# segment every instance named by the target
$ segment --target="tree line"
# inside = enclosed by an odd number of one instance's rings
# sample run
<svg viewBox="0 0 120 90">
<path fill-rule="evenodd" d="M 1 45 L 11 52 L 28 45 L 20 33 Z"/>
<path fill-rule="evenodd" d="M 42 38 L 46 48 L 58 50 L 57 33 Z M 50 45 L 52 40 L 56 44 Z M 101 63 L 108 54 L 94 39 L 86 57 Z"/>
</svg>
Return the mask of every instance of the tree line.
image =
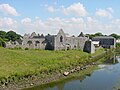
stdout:
<svg viewBox="0 0 120 90">
<path fill-rule="evenodd" d="M 17 32 L 11 31 L 6 32 L 1 30 L 0 33 L 0 46 L 4 46 L 5 42 L 7 42 L 11 40 L 12 41 L 19 41 L 22 36 L 21 35 L 16 33 Z M 98 32 L 94 34 L 87 34 L 85 35 L 89 36 L 90 40 L 91 39 L 96 36 L 105 36 L 105 35 L 99 32 Z M 114 33 L 109 35 L 110 36 L 111 36 L 117 39 L 120 39 L 120 35 Z"/>
<path fill-rule="evenodd" d="M 119 39 L 120 39 L 120 35 L 113 33 L 109 35 L 105 35 L 99 32 L 98 32 L 94 34 L 85 34 L 88 35 L 91 40 L 93 37 L 100 36 L 111 36 L 115 38 L 116 40 Z"/>
<path fill-rule="evenodd" d="M 5 42 L 7 42 L 11 40 L 12 41 L 16 41 L 20 40 L 20 39 L 22 36 L 13 31 L 10 31 L 6 32 L 1 30 L 0 33 L 0 46 L 4 46 L 5 44 Z"/>
</svg>

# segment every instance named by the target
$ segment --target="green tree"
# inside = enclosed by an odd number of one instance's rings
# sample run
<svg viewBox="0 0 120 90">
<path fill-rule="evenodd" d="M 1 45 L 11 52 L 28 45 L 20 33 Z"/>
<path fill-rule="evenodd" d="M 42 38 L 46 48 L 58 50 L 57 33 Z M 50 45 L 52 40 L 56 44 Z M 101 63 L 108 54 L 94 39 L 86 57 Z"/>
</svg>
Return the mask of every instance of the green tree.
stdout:
<svg viewBox="0 0 120 90">
<path fill-rule="evenodd" d="M 88 35 L 91 40 L 94 36 L 95 38 L 95 34 L 86 34 L 87 37 Z"/>
<path fill-rule="evenodd" d="M 104 36 L 102 33 L 98 32 L 94 34 L 87 34 L 85 35 L 89 36 L 90 40 L 91 39 L 97 36 Z"/>
<path fill-rule="evenodd" d="M 0 31 L 0 38 L 2 38 L 5 42 L 6 40 L 6 32 L 4 31 Z"/>
<path fill-rule="evenodd" d="M 21 35 L 17 34 L 15 33 L 17 32 L 11 31 L 10 31 L 6 33 L 6 38 L 9 40 L 16 41 L 20 39 Z"/>
<path fill-rule="evenodd" d="M 111 36 L 117 39 L 120 39 L 120 35 L 114 34 L 114 33 L 109 36 Z"/>
<path fill-rule="evenodd" d="M 103 34 L 99 32 L 97 33 L 93 34 L 96 36 L 103 36 Z"/>
<path fill-rule="evenodd" d="M 4 47 L 3 46 L 5 45 L 5 41 L 0 37 L 0 46 Z"/>
</svg>

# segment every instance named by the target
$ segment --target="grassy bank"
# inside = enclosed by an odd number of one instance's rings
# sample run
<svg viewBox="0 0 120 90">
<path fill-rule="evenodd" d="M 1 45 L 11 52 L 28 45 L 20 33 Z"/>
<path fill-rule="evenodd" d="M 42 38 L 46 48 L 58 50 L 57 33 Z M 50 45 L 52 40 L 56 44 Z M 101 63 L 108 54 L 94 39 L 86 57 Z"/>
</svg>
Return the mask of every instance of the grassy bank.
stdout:
<svg viewBox="0 0 120 90">
<path fill-rule="evenodd" d="M 47 88 L 45 87 L 49 88 L 48 87 L 52 88 L 57 85 L 61 85 L 61 82 L 63 86 L 66 82 L 72 81 L 70 80 L 79 80 L 77 79 L 82 80 L 86 78 L 86 76 L 90 76 L 91 75 L 93 71 L 98 69 L 98 66 L 96 65 L 91 65 L 91 66 L 83 70 L 81 70 L 77 72 L 71 73 L 69 76 L 60 78 L 61 79 L 58 79 L 49 83 L 38 86 L 38 85 L 34 87 L 30 88 L 22 89 L 25 90 L 37 90 L 35 89 L 42 90 Z M 90 54 L 90 57 L 95 57 L 91 59 L 91 61 L 95 61 L 96 63 L 96 64 L 100 64 L 104 62 L 105 61 L 107 60 L 105 59 L 109 59 L 111 55 L 112 58 L 111 52 L 113 54 L 114 53 L 113 50 L 109 50 L 106 52 L 103 51 L 103 49 L 98 50 L 96 53 L 93 54 Z M 95 60 L 96 58 L 96 61 Z"/>
<path fill-rule="evenodd" d="M 116 46 L 116 54 L 120 54 L 120 43 L 117 43 Z"/>
<path fill-rule="evenodd" d="M 98 69 L 98 67 L 97 66 L 93 66 L 89 68 L 82 71 L 73 73 L 68 76 L 69 77 L 64 77 L 58 80 L 54 81 L 50 83 L 45 84 L 38 86 L 37 86 L 30 88 L 22 89 L 25 90 L 45 90 L 47 86 L 48 89 L 49 88 L 53 88 L 53 87 L 61 85 L 61 84 L 64 85 L 68 82 L 76 80 L 78 80 L 78 79 L 82 81 L 83 80 L 87 77 L 85 76 L 90 76 L 94 70 Z"/>
<path fill-rule="evenodd" d="M 60 51 L 54 51 L 36 50 L 13 50 L 2 48 L 0 48 L 0 85 L 12 82 L 14 82 L 26 79 L 27 78 L 31 78 L 33 75 L 36 76 L 43 78 L 48 77 L 48 76 L 53 74 L 54 73 L 62 73 L 66 70 L 71 69 L 76 66 L 83 66 L 90 63 L 94 61 L 94 62 L 100 59 L 101 58 L 105 58 L 104 55 L 111 55 L 109 54 L 105 54 L 104 49 L 100 49 L 94 54 L 90 54 L 83 52 L 79 50 Z"/>
</svg>

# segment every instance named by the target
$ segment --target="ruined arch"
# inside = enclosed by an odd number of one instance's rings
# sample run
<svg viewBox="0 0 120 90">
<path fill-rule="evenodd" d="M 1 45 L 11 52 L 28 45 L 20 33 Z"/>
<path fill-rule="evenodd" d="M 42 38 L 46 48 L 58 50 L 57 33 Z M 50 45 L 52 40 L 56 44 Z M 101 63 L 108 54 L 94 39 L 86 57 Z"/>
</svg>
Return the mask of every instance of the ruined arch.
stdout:
<svg viewBox="0 0 120 90">
<path fill-rule="evenodd" d="M 37 46 L 40 42 L 39 41 L 35 41 L 35 46 Z"/>
<path fill-rule="evenodd" d="M 26 43 L 30 45 L 28 46 L 32 45 L 32 40 L 31 42 L 30 40 Z"/>
<path fill-rule="evenodd" d="M 60 42 L 63 42 L 63 36 L 60 36 Z"/>
</svg>

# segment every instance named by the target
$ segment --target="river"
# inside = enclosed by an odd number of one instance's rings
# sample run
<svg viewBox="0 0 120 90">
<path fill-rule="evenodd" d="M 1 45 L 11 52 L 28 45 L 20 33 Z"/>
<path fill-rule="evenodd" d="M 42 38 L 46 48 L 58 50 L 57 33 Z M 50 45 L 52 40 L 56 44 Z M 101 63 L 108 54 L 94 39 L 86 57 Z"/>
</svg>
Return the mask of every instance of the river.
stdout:
<svg viewBox="0 0 120 90">
<path fill-rule="evenodd" d="M 28 90 L 120 90 L 120 57 L 116 57 L 116 60 L 112 60 L 114 61 L 114 63 L 113 64 L 109 63 L 104 63 L 100 65 L 98 65 L 99 69 L 93 71 L 93 73 L 90 73 L 92 74 L 86 76 L 83 78 L 72 79 L 68 80 L 65 82 L 61 82 L 53 84 L 54 85 L 49 84 L 42 86 L 40 86 L 34 87 L 30 89 L 25 89 Z M 115 63 L 115 61 L 117 61 L 117 63 Z"/>
</svg>

